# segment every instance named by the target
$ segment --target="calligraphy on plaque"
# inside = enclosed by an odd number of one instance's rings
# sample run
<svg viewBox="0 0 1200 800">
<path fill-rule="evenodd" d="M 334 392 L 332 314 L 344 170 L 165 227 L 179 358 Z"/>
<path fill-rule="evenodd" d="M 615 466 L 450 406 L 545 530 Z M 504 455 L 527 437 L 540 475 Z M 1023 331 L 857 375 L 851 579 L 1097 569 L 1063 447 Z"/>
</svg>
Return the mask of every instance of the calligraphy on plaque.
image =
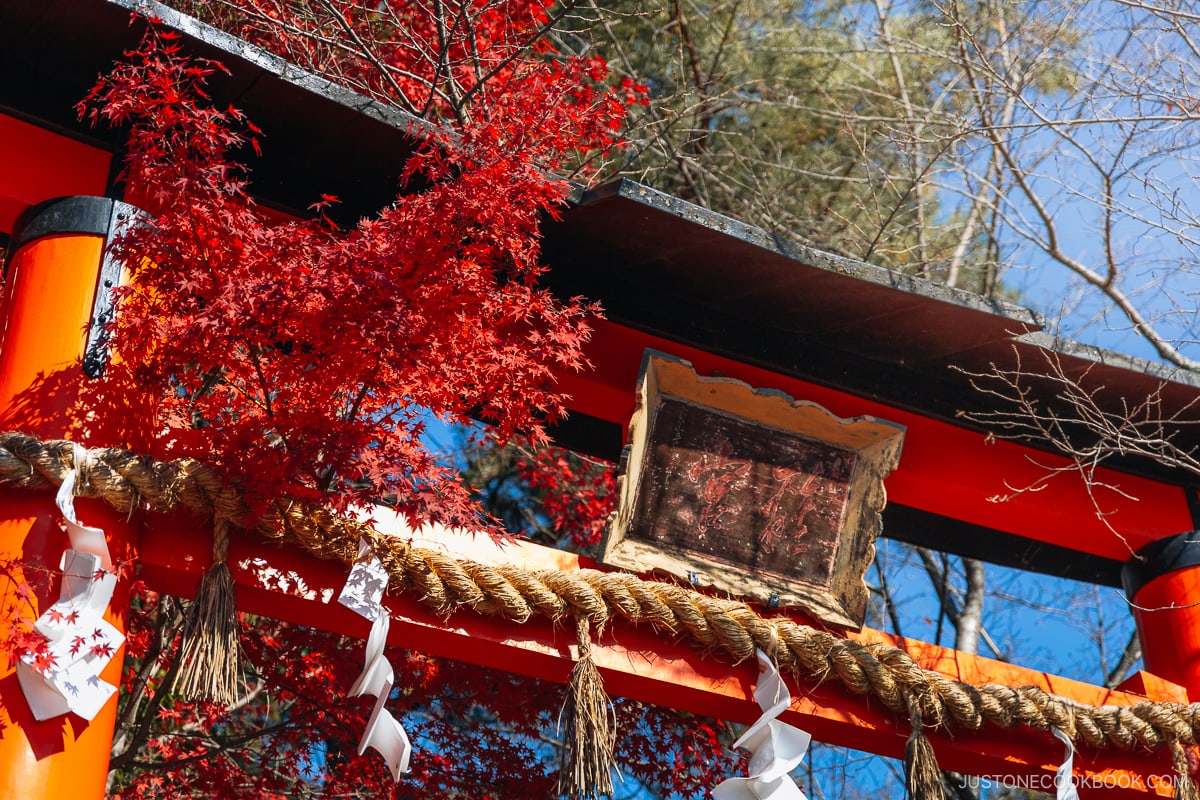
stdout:
<svg viewBox="0 0 1200 800">
<path fill-rule="evenodd" d="M 898 461 L 904 428 L 872 418 L 839 419 L 821 407 L 774 392 L 757 391 L 739 381 L 698 377 L 687 362 L 648 352 L 639 387 L 639 406 L 630 424 L 630 443 L 623 458 L 619 504 L 606 533 L 602 562 L 641 572 L 657 571 L 772 606 L 798 606 L 827 623 L 860 627 L 868 597 L 863 577 L 873 555 L 884 500 L 883 479 Z"/>
</svg>

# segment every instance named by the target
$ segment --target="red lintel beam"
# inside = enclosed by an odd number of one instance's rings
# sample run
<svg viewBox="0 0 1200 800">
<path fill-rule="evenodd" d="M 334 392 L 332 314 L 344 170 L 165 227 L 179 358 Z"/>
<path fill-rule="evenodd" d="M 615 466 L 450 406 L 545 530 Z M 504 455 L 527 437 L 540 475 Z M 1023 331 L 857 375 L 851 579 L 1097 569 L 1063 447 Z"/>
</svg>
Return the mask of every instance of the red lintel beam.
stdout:
<svg viewBox="0 0 1200 800">
<path fill-rule="evenodd" d="M 11 233 L 18 215 L 32 205 L 57 197 L 80 195 L 103 195 L 106 189 L 112 154 L 105 150 L 85 144 L 0 112 L 0 149 L 9 156 L 0 175 L 0 232 Z"/>
<path fill-rule="evenodd" d="M 648 627 L 617 622 L 609 626 L 593 652 L 611 694 L 747 724 L 760 714 L 751 695 L 756 674 L 755 664 L 731 665 L 717 658 L 704 658 L 692 647 L 660 637 Z M 392 612 L 391 643 L 427 653 L 564 683 L 570 674 L 573 632 L 539 618 L 520 625 L 463 611 L 444 619 L 425 610 L 410 593 L 385 599 Z M 335 603 L 348 571 L 340 564 L 318 561 L 299 550 L 247 538 L 232 543 L 230 557 L 242 610 L 360 637 L 369 631 L 366 621 Z M 884 710 L 879 701 L 847 694 L 829 682 L 820 688 L 791 682 L 795 699 L 783 720 L 812 732 L 816 740 L 891 757 L 901 756 L 909 728 Z M 1009 731 L 989 727 L 980 732 L 931 733 L 941 767 L 970 775 L 1001 776 L 1041 789 L 1049 786 L 1064 749 L 1053 738 L 1027 730 Z M 976 684 L 1032 685 L 1081 703 L 1129 705 L 1146 699 L 1144 695 L 1111 690 L 866 629 L 852 636 L 861 641 L 883 641 L 905 650 L 924 667 Z M 152 589 L 189 596 L 209 562 L 209 534 L 195 519 L 180 517 L 149 519 L 141 553 L 143 578 Z M 1094 752 L 1083 746 L 1075 761 L 1077 779 L 1092 787 L 1107 787 L 1109 797 L 1170 796 L 1171 761 L 1166 754 Z M 595 567 L 588 559 L 526 542 L 497 546 L 486 536 L 438 531 L 422 535 L 422 545 L 483 563 L 507 562 L 529 569 L 575 570 Z M 1151 680 L 1156 700 L 1187 701 L 1177 688 Z M 409 538 L 411 534 L 395 518 L 381 523 L 381 529 Z"/>
<path fill-rule="evenodd" d="M 559 374 L 559 389 L 569 396 L 570 409 L 625 426 L 631 414 L 643 351 L 649 347 L 690 361 L 701 376 L 718 375 L 743 381 L 754 387 L 783 391 L 795 399 L 816 402 L 840 417 L 872 416 L 907 426 L 900 464 L 886 481 L 889 499 L 899 504 L 988 528 L 1123 562 L 1149 542 L 1194 528 L 1184 491 L 1180 487 L 1106 469 L 1095 470 L 1095 497 L 1067 459 L 1014 443 L 989 439 L 985 434 L 709 353 L 600 319 L 586 354 L 595 367 L 584 375 Z M 994 499 L 1026 486 L 1033 489 L 1000 503 Z M 1047 480 L 1053 470 L 1066 470 Z M 1097 514 L 1097 501 L 1105 515 Z"/>
</svg>

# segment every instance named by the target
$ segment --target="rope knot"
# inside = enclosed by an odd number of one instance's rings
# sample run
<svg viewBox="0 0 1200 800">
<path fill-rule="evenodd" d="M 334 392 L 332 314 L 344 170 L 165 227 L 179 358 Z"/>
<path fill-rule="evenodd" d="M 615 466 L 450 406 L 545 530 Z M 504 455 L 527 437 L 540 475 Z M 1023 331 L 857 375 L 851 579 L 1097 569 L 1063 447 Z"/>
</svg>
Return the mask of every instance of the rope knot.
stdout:
<svg viewBox="0 0 1200 800">
<path fill-rule="evenodd" d="M 88 496 L 91 490 L 91 476 L 94 465 L 91 451 L 78 443 L 72 442 L 72 456 L 73 466 L 76 476 L 73 491 L 73 496 Z"/>
</svg>

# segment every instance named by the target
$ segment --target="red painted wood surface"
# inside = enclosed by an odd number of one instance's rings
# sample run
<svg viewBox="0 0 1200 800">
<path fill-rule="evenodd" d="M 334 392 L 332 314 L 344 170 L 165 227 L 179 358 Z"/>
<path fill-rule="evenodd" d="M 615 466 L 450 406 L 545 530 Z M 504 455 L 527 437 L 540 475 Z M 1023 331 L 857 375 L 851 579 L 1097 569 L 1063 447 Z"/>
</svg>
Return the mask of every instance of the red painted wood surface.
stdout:
<svg viewBox="0 0 1200 800">
<path fill-rule="evenodd" d="M 77 195 L 105 195 L 112 154 L 108 152 L 0 113 L 0 152 L 4 157 L 4 168 L 0 172 L 0 233 L 12 233 L 14 219 L 27 207 L 52 198 Z"/>
<path fill-rule="evenodd" d="M 752 664 L 733 665 L 716 658 L 702 658 L 693 648 L 658 637 L 651 629 L 618 622 L 610 625 L 594 652 L 610 693 L 681 710 L 747 723 L 759 715 L 751 694 L 757 668 Z M 391 643 L 428 653 L 565 683 L 571 667 L 573 632 L 540 619 L 519 625 L 462 611 L 446 619 L 425 611 L 410 593 L 385 598 L 393 616 Z M 365 638 L 368 623 L 335 603 L 348 571 L 342 565 L 316 561 L 295 548 L 267 546 L 250 536 L 232 543 L 230 561 L 238 586 L 239 606 L 245 610 Z M 831 683 L 821 687 L 792 685 L 794 703 L 783 719 L 809 731 L 820 741 L 892 757 L 900 757 L 909 730 L 869 699 L 849 695 Z M 942 767 L 969 775 L 1002 776 L 1035 788 L 1052 786 L 1053 773 L 1063 756 L 1061 744 L 1046 735 L 989 728 L 977 733 L 930 734 Z M 1083 703 L 1131 704 L 1145 699 L 1144 695 L 1112 690 L 866 629 L 853 637 L 865 641 L 883 641 L 902 648 L 924 666 L 970 682 L 1036 686 Z M 193 591 L 209 562 L 209 532 L 194 518 L 151 519 L 142 547 L 142 576 L 152 588 L 185 595 Z M 1111 797 L 1170 796 L 1171 761 L 1165 754 L 1090 752 L 1084 747 L 1076 757 L 1076 780 Z M 441 531 L 424 536 L 425 545 L 484 562 L 510 562 L 529 568 L 580 569 L 594 566 L 578 556 L 531 544 L 494 545 L 487 537 Z M 1153 699 L 1181 701 L 1187 697 L 1179 688 L 1150 676 L 1140 684 L 1154 692 Z M 403 528 L 392 520 L 382 526 L 403 536 Z"/>
<path fill-rule="evenodd" d="M 1143 658 L 1148 670 L 1188 688 L 1189 692 L 1200 695 L 1200 581 L 1200 567 L 1190 567 L 1173 571 L 1154 579 L 1141 588 L 1134 597 L 1134 614 L 1143 648 Z"/>
<path fill-rule="evenodd" d="M 737 378 L 756 388 L 781 390 L 796 399 L 816 402 L 840 417 L 872 416 L 907 426 L 900 465 L 886 481 L 889 499 L 899 504 L 1032 539 L 1122 561 L 1147 542 L 1194 528 L 1182 488 L 1110 470 L 1097 470 L 1096 481 L 1119 487 L 1128 497 L 1099 488 L 1095 496 L 1104 515 L 1102 519 L 1086 483 L 1077 472 L 1067 472 L 1044 481 L 1050 470 L 1069 466 L 1068 460 L 1007 441 L 989 440 L 984 434 L 708 353 L 606 321 L 598 321 L 587 355 L 596 368 L 584 375 L 560 374 L 559 387 L 569 396 L 572 410 L 625 425 L 634 407 L 634 395 L 643 352 L 647 347 L 689 360 L 700 374 Z M 1004 503 L 995 500 L 1027 486 L 1042 487 L 1013 497 Z"/>
<path fill-rule="evenodd" d="M 41 238 L 21 248 L 12 260 L 3 305 L 3 344 L 0 348 L 0 430 L 13 428 L 45 437 L 69 437 L 91 446 L 113 445 L 102 414 L 91 419 L 92 400 L 80 367 L 86 325 L 90 319 L 103 242 L 100 236 L 66 235 Z M 72 800 L 104 796 L 118 697 L 114 696 L 90 723 L 72 714 L 40 722 L 34 720 L 12 667 L 0 671 L 0 798 Z M 46 569 L 57 572 L 60 556 L 69 545 L 51 494 L 13 490 L 0 493 L 0 561 L 20 561 L 22 570 Z M 115 564 L 132 562 L 140 517 L 129 518 L 98 501 L 79 500 L 76 509 L 82 523 L 105 529 Z M 106 618 L 122 632 L 128 605 L 128 579 L 119 582 Z M 25 609 L 32 620 L 59 596 L 56 580 Z M 119 684 L 124 654 L 122 646 L 101 675 L 110 683 Z M 10 572 L 0 573 L 0 605 L 7 607 L 17 591 Z"/>
</svg>

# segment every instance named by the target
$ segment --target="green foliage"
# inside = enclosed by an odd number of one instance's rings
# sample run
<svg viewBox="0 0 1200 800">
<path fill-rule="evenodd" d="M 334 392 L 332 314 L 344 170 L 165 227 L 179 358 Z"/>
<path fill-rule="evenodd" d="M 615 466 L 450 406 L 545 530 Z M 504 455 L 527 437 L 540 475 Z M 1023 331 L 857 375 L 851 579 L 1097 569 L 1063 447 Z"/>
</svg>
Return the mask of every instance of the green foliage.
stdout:
<svg viewBox="0 0 1200 800">
<path fill-rule="evenodd" d="M 624 0 L 591 29 L 606 57 L 650 87 L 651 103 L 633 124 L 635 145 L 625 164 L 627 174 L 699 204 L 761 226 L 820 249 L 919 274 L 987 294 L 996 293 L 1001 254 L 995 240 L 988 180 L 973 186 L 971 176 L 988 170 L 986 150 L 968 134 L 979 135 L 978 120 L 1004 99 L 973 91 L 965 69 L 969 61 L 997 59 L 1011 50 L 1028 61 L 1027 92 L 1052 92 L 1070 86 L 1070 70 L 1046 55 L 1072 47 L 1061 20 L 1045 18 L 1010 35 L 994 4 L 979 1 L 960 11 L 979 53 L 960 50 L 945 11 L 929 3 L 890 5 L 829 0 L 672 0 L 662 3 Z"/>
</svg>

